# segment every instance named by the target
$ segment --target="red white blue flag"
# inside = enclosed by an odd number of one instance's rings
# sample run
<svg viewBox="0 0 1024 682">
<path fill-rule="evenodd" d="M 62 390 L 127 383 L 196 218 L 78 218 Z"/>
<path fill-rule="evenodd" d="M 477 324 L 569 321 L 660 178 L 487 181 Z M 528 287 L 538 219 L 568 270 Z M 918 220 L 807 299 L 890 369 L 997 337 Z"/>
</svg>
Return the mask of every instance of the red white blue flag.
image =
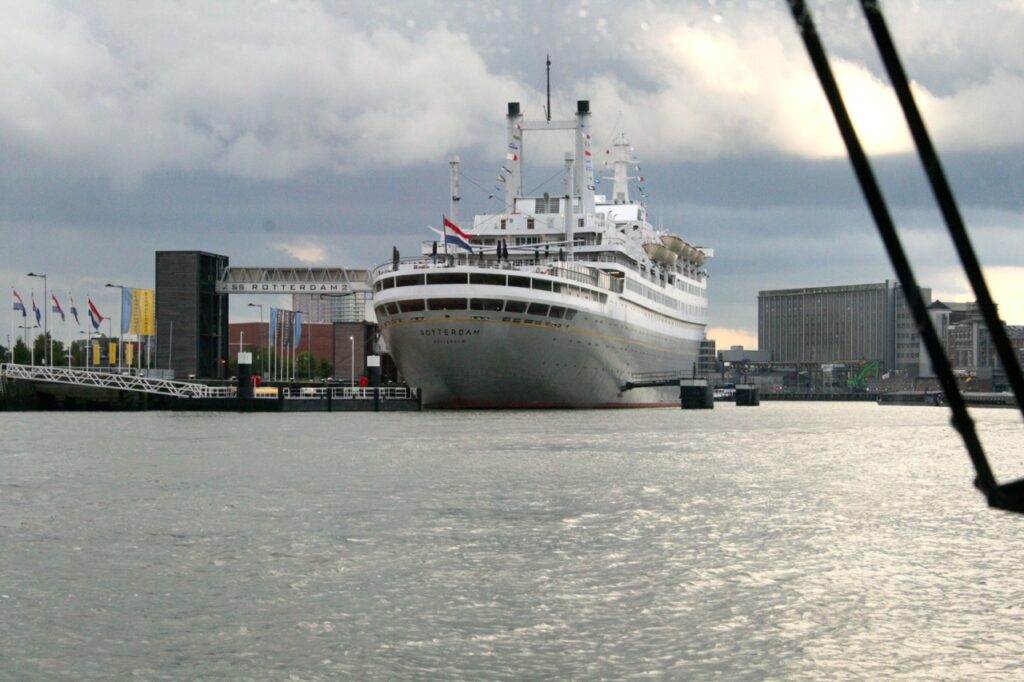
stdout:
<svg viewBox="0 0 1024 682">
<path fill-rule="evenodd" d="M 31 297 L 32 307 L 37 324 L 38 326 L 41 322 L 41 313 L 35 302 L 34 297 L 34 292 L 32 292 Z"/>
<path fill-rule="evenodd" d="M 13 297 L 14 298 L 13 305 L 13 310 L 22 312 L 23 318 L 27 316 L 27 313 L 23 301 L 17 291 L 12 289 Z"/>
<path fill-rule="evenodd" d="M 101 322 L 105 319 L 99 312 L 94 303 L 88 297 L 87 301 L 88 305 L 88 314 L 95 330 L 98 330 Z"/>
<path fill-rule="evenodd" d="M 66 322 L 66 318 L 63 310 L 57 298 L 56 297 L 55 293 L 51 293 L 51 297 L 53 305 L 51 312 L 60 314 L 62 322 Z"/>
<path fill-rule="evenodd" d="M 78 315 L 78 312 L 74 302 L 73 298 L 69 293 L 70 305 L 70 312 L 74 318 L 77 324 L 81 327 L 80 322 Z"/>
<path fill-rule="evenodd" d="M 473 249 L 470 243 L 472 237 L 464 232 L 456 225 L 447 218 L 443 216 L 443 221 L 445 237 L 445 243 L 458 246 L 472 253 Z"/>
</svg>

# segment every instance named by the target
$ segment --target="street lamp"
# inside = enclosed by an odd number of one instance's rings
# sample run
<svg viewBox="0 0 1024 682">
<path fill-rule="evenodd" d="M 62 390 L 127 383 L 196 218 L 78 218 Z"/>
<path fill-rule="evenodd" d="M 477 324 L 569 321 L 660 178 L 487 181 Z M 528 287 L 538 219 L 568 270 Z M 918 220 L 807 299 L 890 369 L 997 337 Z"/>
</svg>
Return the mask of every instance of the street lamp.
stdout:
<svg viewBox="0 0 1024 682">
<path fill-rule="evenodd" d="M 45 365 L 52 363 L 52 342 L 49 337 L 48 330 L 48 312 L 49 308 L 48 299 L 48 284 L 47 275 L 30 272 L 26 276 L 41 278 L 44 280 L 44 311 L 44 339 L 42 364 Z M 48 342 L 50 346 L 48 355 L 47 348 Z"/>
<path fill-rule="evenodd" d="M 263 304 L 250 303 L 248 303 L 248 307 L 258 307 L 260 311 L 260 333 L 261 355 L 265 356 L 261 361 L 261 371 L 265 360 L 269 360 L 266 356 L 268 355 L 265 351 L 266 347 L 263 342 L 264 338 L 263 333 Z"/>
<path fill-rule="evenodd" d="M 354 387 L 355 386 L 354 375 L 354 336 L 350 336 L 350 356 L 351 364 L 350 381 L 350 385 Z"/>
<path fill-rule="evenodd" d="M 103 336 L 100 334 L 86 330 L 80 330 L 79 334 L 85 336 L 84 351 L 86 362 L 86 369 L 91 371 L 91 341 L 94 336 Z"/>
<path fill-rule="evenodd" d="M 120 374 L 121 370 L 123 351 L 123 338 L 122 338 L 124 323 L 124 291 L 125 287 L 126 286 L 108 283 L 104 287 L 113 288 L 118 288 L 121 294 L 120 299 L 120 307 L 121 311 L 120 320 L 120 325 L 118 345 L 118 373 Z"/>
<path fill-rule="evenodd" d="M 23 330 L 23 337 L 27 338 L 30 329 L 38 328 L 38 325 L 19 325 L 18 328 Z M 28 345 L 30 350 L 30 362 L 31 366 L 34 366 L 34 343 L 30 343 L 26 345 Z M 13 346 L 12 348 L 12 363 L 13 361 Z"/>
</svg>

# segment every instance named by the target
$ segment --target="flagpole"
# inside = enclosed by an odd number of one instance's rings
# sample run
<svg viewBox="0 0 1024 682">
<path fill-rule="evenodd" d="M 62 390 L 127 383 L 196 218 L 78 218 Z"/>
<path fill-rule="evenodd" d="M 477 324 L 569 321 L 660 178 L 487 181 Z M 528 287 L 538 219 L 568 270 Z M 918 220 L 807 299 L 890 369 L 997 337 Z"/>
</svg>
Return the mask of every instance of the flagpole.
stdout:
<svg viewBox="0 0 1024 682">
<path fill-rule="evenodd" d="M 88 306 L 91 301 L 91 295 L 87 291 L 87 315 L 89 316 L 90 321 L 90 325 L 86 327 L 86 370 L 91 372 L 92 337 L 92 334 L 95 329 L 91 327 L 93 318 L 91 309 L 88 308 Z"/>
<path fill-rule="evenodd" d="M 65 331 L 68 342 L 66 356 L 67 354 L 67 364 L 69 371 L 71 368 L 71 357 L 72 353 L 71 342 L 71 337 L 70 330 L 66 314 L 63 317 L 64 321 Z M 70 292 L 68 292 L 69 298 L 70 302 Z"/>
<path fill-rule="evenodd" d="M 37 308 L 36 304 L 34 300 L 34 287 L 30 291 L 30 295 L 32 302 L 33 312 L 33 316 L 36 320 L 36 324 L 32 328 L 38 328 L 38 321 Z M 34 362 L 35 357 L 34 354 L 34 340 L 33 338 L 30 347 L 31 351 L 30 358 L 31 366 L 35 367 Z M 26 334 L 29 334 L 28 330 L 26 328 Z"/>
<path fill-rule="evenodd" d="M 447 265 L 448 259 L 448 254 L 447 231 L 446 218 L 442 214 L 442 238 L 444 245 L 445 260 Z"/>
</svg>

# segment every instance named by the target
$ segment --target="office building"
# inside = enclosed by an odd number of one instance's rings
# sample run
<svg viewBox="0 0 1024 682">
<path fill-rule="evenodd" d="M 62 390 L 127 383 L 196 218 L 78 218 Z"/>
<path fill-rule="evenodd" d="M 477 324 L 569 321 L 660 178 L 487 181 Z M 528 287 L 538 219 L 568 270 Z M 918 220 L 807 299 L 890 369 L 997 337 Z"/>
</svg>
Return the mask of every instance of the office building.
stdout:
<svg viewBox="0 0 1024 682">
<path fill-rule="evenodd" d="M 887 281 L 882 283 L 761 291 L 758 296 L 758 349 L 770 352 L 773 362 L 801 364 L 832 364 L 861 365 L 878 360 L 886 370 L 897 370 L 916 377 L 920 364 L 920 338 L 898 282 Z M 920 292 L 926 303 L 930 302 L 931 290 L 923 287 Z"/>
<path fill-rule="evenodd" d="M 157 368 L 171 368 L 176 378 L 183 379 L 193 376 L 200 378 L 224 378 L 228 354 L 228 295 L 216 293 L 216 284 L 228 266 L 229 257 L 198 251 L 157 251 L 156 257 Z"/>
</svg>

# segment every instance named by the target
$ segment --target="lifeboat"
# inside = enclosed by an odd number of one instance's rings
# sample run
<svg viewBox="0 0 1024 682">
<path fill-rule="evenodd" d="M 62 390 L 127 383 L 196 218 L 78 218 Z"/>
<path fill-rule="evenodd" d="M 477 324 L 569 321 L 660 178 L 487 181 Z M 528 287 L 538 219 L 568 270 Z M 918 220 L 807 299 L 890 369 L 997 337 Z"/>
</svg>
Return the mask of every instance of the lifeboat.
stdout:
<svg viewBox="0 0 1024 682">
<path fill-rule="evenodd" d="M 695 255 L 693 259 L 694 264 L 698 267 L 700 267 L 704 264 L 705 260 L 705 255 L 700 251 L 694 248 Z"/>
<path fill-rule="evenodd" d="M 678 255 L 670 250 L 664 245 L 655 243 L 644 243 L 643 248 L 650 258 L 660 265 L 665 266 L 670 266 L 674 265 L 678 257 Z"/>
<path fill-rule="evenodd" d="M 663 245 L 678 256 L 681 257 L 685 255 L 685 250 L 688 246 L 684 240 L 675 235 L 669 234 L 661 236 L 661 241 Z"/>
</svg>

